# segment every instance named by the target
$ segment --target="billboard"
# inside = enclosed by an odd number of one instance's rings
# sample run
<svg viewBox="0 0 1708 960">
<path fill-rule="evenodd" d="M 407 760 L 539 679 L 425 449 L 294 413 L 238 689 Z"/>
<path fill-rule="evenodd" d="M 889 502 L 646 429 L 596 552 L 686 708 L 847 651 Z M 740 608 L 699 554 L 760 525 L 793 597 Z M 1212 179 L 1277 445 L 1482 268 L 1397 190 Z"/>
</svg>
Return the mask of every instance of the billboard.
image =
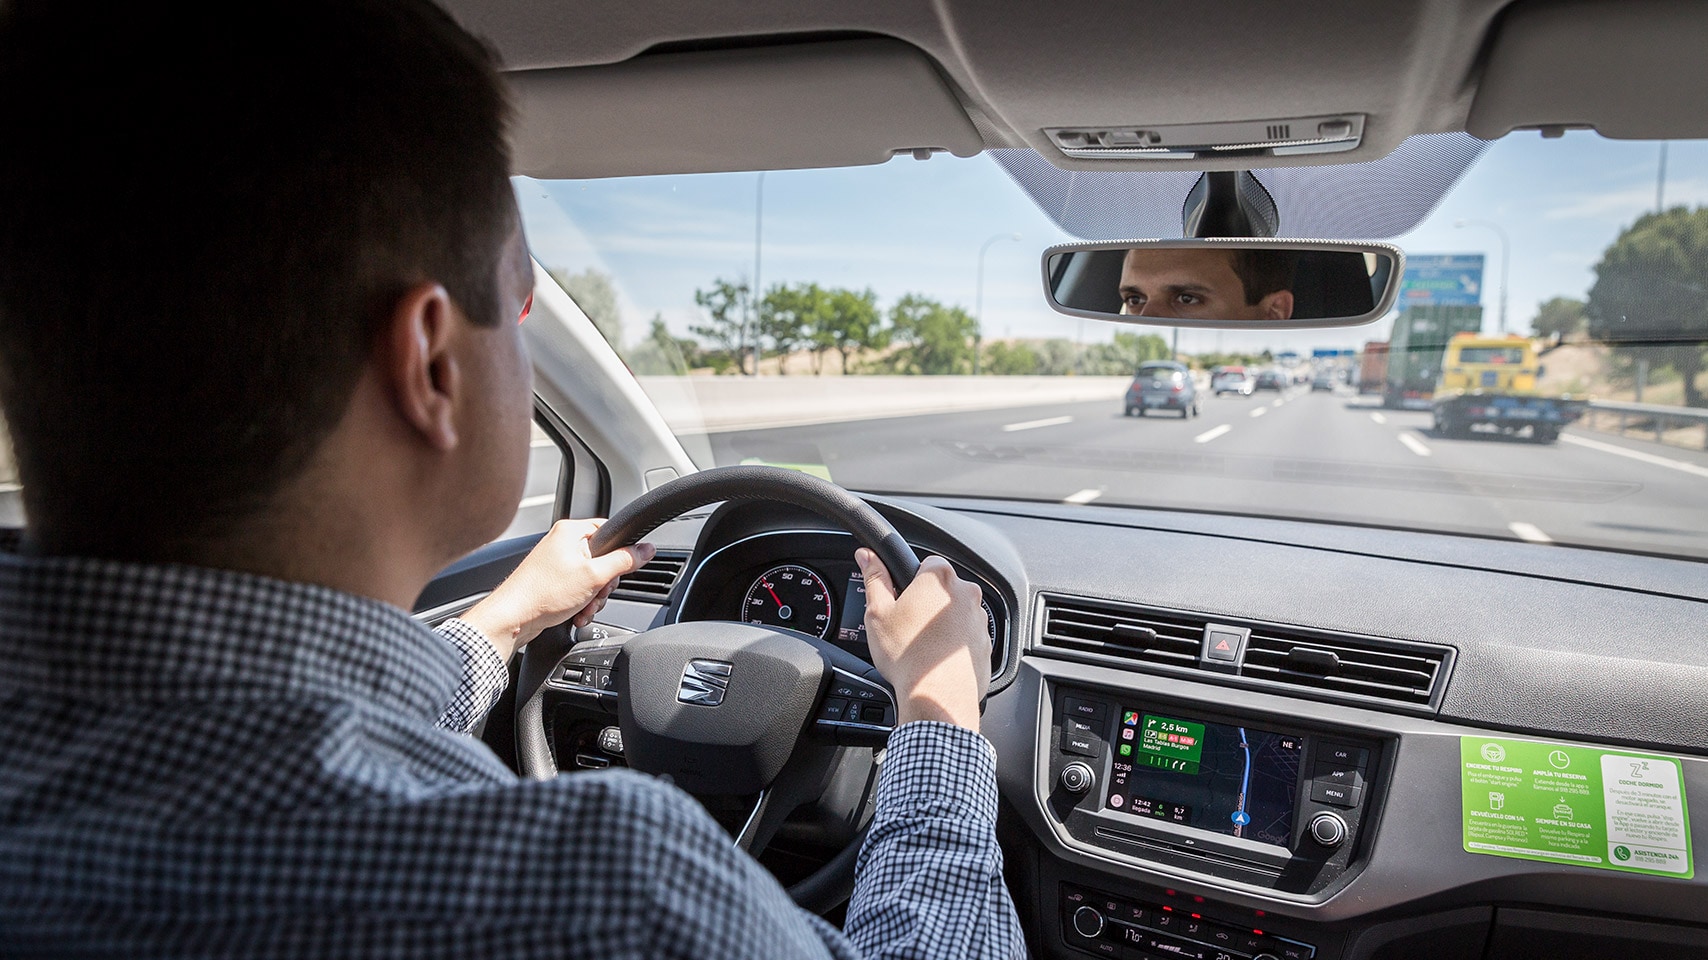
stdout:
<svg viewBox="0 0 1708 960">
<path fill-rule="evenodd" d="M 1480 304 L 1484 259 L 1483 254 L 1446 254 L 1442 255 L 1408 255 L 1397 307 L 1433 305 L 1440 306 L 1474 306 Z"/>
</svg>

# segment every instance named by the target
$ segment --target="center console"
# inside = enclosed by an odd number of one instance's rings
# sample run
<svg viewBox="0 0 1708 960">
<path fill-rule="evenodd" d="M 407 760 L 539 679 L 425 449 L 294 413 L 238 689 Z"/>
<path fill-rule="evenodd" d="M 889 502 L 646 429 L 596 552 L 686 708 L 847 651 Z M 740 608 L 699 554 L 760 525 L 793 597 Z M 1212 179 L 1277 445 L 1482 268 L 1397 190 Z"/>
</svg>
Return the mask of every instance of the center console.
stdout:
<svg viewBox="0 0 1708 960">
<path fill-rule="evenodd" d="M 1054 688 L 1046 807 L 1073 842 L 1111 857 L 1306 897 L 1321 893 L 1354 868 L 1378 802 L 1385 746 L 1382 740 L 1320 728 L 1290 719 L 1227 714 L 1152 700 L 1142 694 L 1064 687 Z"/>
</svg>

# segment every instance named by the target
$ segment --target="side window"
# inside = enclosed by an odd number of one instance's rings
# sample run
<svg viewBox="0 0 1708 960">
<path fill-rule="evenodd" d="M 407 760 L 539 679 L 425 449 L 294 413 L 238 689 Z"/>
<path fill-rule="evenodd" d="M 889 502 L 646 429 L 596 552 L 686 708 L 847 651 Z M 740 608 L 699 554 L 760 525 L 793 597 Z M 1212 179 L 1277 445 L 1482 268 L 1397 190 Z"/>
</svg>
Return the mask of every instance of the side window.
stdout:
<svg viewBox="0 0 1708 960">
<path fill-rule="evenodd" d="M 554 509 L 558 490 L 560 486 L 564 462 L 563 452 L 536 423 L 532 429 L 528 474 L 522 497 L 512 522 L 499 539 L 504 539 L 546 532 L 554 521 Z"/>
<path fill-rule="evenodd" d="M 21 495 L 21 491 L 9 436 L 2 422 L 0 424 L 0 527 L 22 527 L 24 523 Z"/>
</svg>

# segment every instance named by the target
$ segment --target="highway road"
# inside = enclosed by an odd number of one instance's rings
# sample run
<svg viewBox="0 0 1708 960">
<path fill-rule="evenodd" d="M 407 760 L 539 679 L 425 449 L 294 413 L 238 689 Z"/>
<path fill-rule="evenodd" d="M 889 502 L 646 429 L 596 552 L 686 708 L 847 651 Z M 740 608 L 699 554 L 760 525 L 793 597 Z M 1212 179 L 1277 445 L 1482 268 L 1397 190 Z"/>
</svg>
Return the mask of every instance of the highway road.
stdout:
<svg viewBox="0 0 1708 960">
<path fill-rule="evenodd" d="M 1184 421 L 1166 413 L 1127 419 L 1114 402 L 1075 403 L 711 434 L 712 451 L 721 465 L 746 460 L 824 464 L 845 487 L 874 492 L 967 494 L 1066 502 L 1144 505 L 1345 521 L 1708 557 L 1708 454 L 1573 428 L 1552 446 L 1481 435 L 1457 440 L 1434 435 L 1428 411 L 1388 411 L 1349 391 L 1313 393 L 1301 387 L 1282 393 L 1203 399 L 1202 416 Z"/>
</svg>

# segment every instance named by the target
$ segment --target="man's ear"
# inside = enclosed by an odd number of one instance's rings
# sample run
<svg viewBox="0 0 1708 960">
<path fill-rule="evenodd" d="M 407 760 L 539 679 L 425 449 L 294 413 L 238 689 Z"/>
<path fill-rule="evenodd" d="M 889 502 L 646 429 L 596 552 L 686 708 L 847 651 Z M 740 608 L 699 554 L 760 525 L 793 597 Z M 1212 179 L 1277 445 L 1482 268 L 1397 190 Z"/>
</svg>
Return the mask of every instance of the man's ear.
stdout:
<svg viewBox="0 0 1708 960">
<path fill-rule="evenodd" d="M 458 441 L 454 411 L 461 385 L 461 376 L 452 345 L 458 321 L 448 292 L 439 283 L 421 283 L 409 289 L 395 304 L 377 345 L 376 358 L 381 367 L 380 372 L 402 421 L 432 447 L 443 452 L 454 448 Z"/>
<path fill-rule="evenodd" d="M 1294 294 L 1289 290 L 1280 290 L 1266 295 L 1260 302 L 1263 318 L 1269 320 L 1291 320 L 1294 307 Z"/>
</svg>

